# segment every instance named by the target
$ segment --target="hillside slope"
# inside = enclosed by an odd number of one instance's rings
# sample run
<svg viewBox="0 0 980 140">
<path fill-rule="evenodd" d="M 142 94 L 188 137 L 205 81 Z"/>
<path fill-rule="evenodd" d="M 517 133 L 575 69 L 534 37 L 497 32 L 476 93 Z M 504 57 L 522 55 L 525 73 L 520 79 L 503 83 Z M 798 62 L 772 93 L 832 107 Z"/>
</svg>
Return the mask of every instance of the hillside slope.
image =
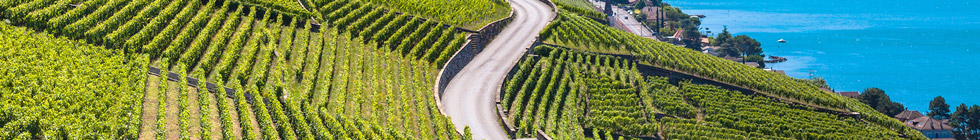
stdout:
<svg viewBox="0 0 980 140">
<path fill-rule="evenodd" d="M 266 0 L 246 1 L 224 0 L 7 0 L 0 2 L 0 17 L 29 30 L 75 40 L 76 44 L 88 44 L 114 51 L 124 58 L 141 56 L 149 60 L 140 61 L 138 69 L 123 73 L 131 77 L 147 77 L 147 68 L 160 68 L 162 76 L 151 75 L 136 84 L 117 84 L 129 88 L 139 88 L 138 92 L 125 92 L 125 96 L 107 96 L 109 100 L 135 98 L 141 100 L 121 102 L 136 108 L 112 113 L 131 115 L 135 122 L 104 122 L 112 126 L 129 126 L 119 132 L 86 136 L 81 138 L 106 139 L 120 138 L 157 139 L 183 138 L 272 139 L 461 139 L 448 117 L 440 114 L 433 97 L 432 85 L 439 69 L 466 41 L 468 33 L 460 30 L 452 24 L 390 9 L 363 1 L 296 1 Z M 22 131 L 2 131 L 4 136 L 48 137 L 57 134 L 55 128 L 25 121 L 22 125 L 0 125 L 5 130 L 32 128 L 29 134 Z M 2 124 L 24 116 L 2 109 Z M 25 103 L 25 98 L 5 96 L 0 98 Z M 303 4 L 307 9 L 296 10 L 295 4 Z M 26 85 L 4 86 L 19 90 Z M 266 5 L 280 1 L 280 6 Z M 137 64 L 130 59 L 123 64 Z M 80 125 L 84 129 L 97 129 Z"/>
<path fill-rule="evenodd" d="M 628 52 L 625 56 L 640 65 L 646 65 L 685 74 L 692 75 L 696 77 L 735 86 L 741 89 L 750 89 L 754 92 L 753 96 L 760 96 L 770 98 L 794 108 L 802 108 L 820 113 L 827 113 L 838 121 L 845 121 L 849 114 L 858 114 L 853 118 L 857 122 L 868 124 L 868 128 L 860 127 L 852 128 L 866 132 L 839 132 L 851 136 L 865 136 L 865 133 L 879 133 L 883 135 L 871 135 L 877 138 L 904 138 L 919 139 L 924 138 L 920 133 L 903 125 L 896 120 L 875 111 L 869 107 L 853 99 L 845 98 L 821 91 L 816 86 L 800 82 L 789 77 L 746 66 L 733 62 L 680 47 L 673 46 L 665 43 L 647 39 L 618 30 L 584 17 L 563 10 L 559 14 L 558 20 L 550 25 L 541 34 L 543 40 L 561 46 L 572 46 L 575 50 L 586 51 L 599 50 L 603 52 L 618 50 Z M 780 136 L 786 133 L 791 133 L 790 138 L 807 138 L 797 136 L 812 134 L 832 134 L 828 132 L 815 132 L 807 131 L 778 131 L 767 135 Z M 746 118 L 728 118 L 724 119 L 712 118 L 710 114 L 699 113 L 696 117 L 689 115 L 680 118 L 697 118 L 703 122 L 716 122 L 722 120 L 742 120 Z M 619 128 L 610 131 L 623 132 L 636 131 L 640 133 L 618 133 L 621 134 L 638 134 L 642 136 L 651 136 L 643 131 Z M 771 119 L 748 124 L 757 125 L 774 123 Z M 795 130 L 792 128 L 809 128 L 811 127 L 792 126 L 777 130 Z M 689 98 L 684 98 L 686 103 L 700 107 Z M 519 127 L 524 124 L 518 120 L 513 124 Z M 751 131 L 762 130 L 760 128 L 741 129 Z M 533 95 L 527 97 L 534 101 L 539 101 Z M 771 114 L 775 112 L 762 112 L 763 116 Z M 729 124 L 728 128 L 745 128 L 735 126 Z M 816 135 L 809 138 L 824 137 L 820 135 Z M 680 85 L 673 85 L 683 88 L 688 86 Z M 510 112 L 525 110 L 519 108 Z M 660 110 L 656 107 L 647 110 Z M 512 93 L 504 92 L 505 96 Z M 527 125 L 538 126 L 533 123 Z M 840 123 L 825 123 L 829 124 L 842 124 Z M 769 129 L 769 127 L 755 126 Z M 856 122 L 842 123 L 851 124 Z M 611 126 L 624 127 L 619 125 Z"/>
<path fill-rule="evenodd" d="M 859 116 L 850 116 L 832 111 L 820 110 L 808 105 L 791 102 L 759 93 L 744 93 L 710 84 L 697 84 L 690 81 L 695 79 L 673 79 L 651 75 L 645 71 L 649 65 L 639 63 L 636 58 L 613 55 L 599 54 L 561 47 L 537 46 L 533 54 L 522 59 L 513 76 L 504 83 L 501 100 L 508 122 L 518 128 L 518 137 L 534 137 L 538 129 L 555 139 L 578 139 L 619 137 L 677 139 L 906 139 L 923 139 L 922 135 L 915 131 L 910 132 L 866 120 Z"/>
</svg>

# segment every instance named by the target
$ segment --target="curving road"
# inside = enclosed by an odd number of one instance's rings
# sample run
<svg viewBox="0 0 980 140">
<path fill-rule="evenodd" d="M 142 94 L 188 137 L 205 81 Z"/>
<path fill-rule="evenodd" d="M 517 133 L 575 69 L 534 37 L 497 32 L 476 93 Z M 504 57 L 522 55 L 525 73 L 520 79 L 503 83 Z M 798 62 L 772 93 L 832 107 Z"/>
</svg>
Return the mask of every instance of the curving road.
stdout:
<svg viewBox="0 0 980 140">
<path fill-rule="evenodd" d="M 505 76 L 516 62 L 533 42 L 538 33 L 542 30 L 555 15 L 549 5 L 538 0 L 509 0 L 515 15 L 513 21 L 487 45 L 485 49 L 463 68 L 447 86 L 441 100 L 446 114 L 450 116 L 458 131 L 462 133 L 465 126 L 470 126 L 473 139 L 501 140 L 508 138 L 497 118 L 494 100 L 498 96 L 500 88 Z"/>
</svg>

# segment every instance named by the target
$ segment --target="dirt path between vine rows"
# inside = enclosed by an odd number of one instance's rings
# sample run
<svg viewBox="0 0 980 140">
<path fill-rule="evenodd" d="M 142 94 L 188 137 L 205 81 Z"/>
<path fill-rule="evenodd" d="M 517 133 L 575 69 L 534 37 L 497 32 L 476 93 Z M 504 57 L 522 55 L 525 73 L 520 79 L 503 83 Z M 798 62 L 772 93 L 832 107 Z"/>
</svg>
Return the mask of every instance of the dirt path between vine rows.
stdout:
<svg viewBox="0 0 980 140">
<path fill-rule="evenodd" d="M 158 99 L 160 78 L 150 75 L 147 79 L 147 86 L 145 89 L 146 91 L 144 95 L 143 110 L 141 117 L 142 121 L 141 127 L 138 139 L 143 140 L 156 140 L 156 121 L 158 113 Z"/>
</svg>

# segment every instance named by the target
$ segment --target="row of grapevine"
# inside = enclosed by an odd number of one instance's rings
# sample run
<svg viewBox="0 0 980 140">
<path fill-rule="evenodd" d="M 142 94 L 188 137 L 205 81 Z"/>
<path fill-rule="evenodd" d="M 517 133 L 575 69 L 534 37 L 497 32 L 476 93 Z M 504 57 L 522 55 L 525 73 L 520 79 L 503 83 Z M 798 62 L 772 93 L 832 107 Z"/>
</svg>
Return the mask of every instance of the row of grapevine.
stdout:
<svg viewBox="0 0 980 140">
<path fill-rule="evenodd" d="M 158 108 L 156 119 L 156 129 L 155 136 L 158 140 L 162 140 L 166 138 L 166 133 L 167 129 L 166 127 L 167 115 L 165 115 L 167 111 L 167 105 L 166 100 L 168 96 L 168 80 L 165 78 L 160 78 L 158 90 L 160 90 L 158 93 L 158 105 L 157 110 Z M 167 69 L 161 69 L 161 72 L 167 72 Z"/>
<path fill-rule="evenodd" d="M 150 52 L 153 53 L 159 53 L 164 61 L 169 61 L 168 64 L 176 64 L 181 55 L 181 52 L 184 52 L 188 42 L 194 39 L 203 27 L 206 21 L 209 21 L 209 15 L 213 13 L 213 9 L 217 8 L 219 2 L 211 1 L 206 4 L 202 10 L 197 13 L 193 17 L 184 28 L 179 30 L 174 28 L 180 28 L 174 24 L 168 25 L 163 32 L 156 36 L 154 38 L 145 48 L 154 48 L 163 52 Z M 231 2 L 225 1 L 221 7 L 226 7 Z M 180 23 L 180 21 L 171 21 L 171 23 Z M 167 45 L 164 49 L 159 47 Z M 166 37 L 174 37 L 172 38 L 164 38 Z"/>
<path fill-rule="evenodd" d="M 239 15 L 242 14 L 242 8 L 238 8 L 235 12 L 231 13 L 228 19 L 225 21 L 220 30 L 214 37 L 208 46 L 204 55 L 199 60 L 197 66 L 204 70 L 207 75 L 211 75 L 215 73 L 215 69 L 214 69 L 222 55 L 228 45 L 228 40 L 238 31 L 243 17 Z M 202 38 L 197 40 L 201 40 L 204 42 Z M 192 64 L 194 62 L 189 62 Z M 193 57 L 189 59 L 193 59 Z"/>
<path fill-rule="evenodd" d="M 420 43 L 414 41 L 420 40 L 421 37 L 427 33 L 434 32 L 439 32 L 437 31 L 432 31 L 434 25 L 435 27 L 435 22 L 428 21 L 424 23 L 420 26 L 420 27 L 410 34 L 403 39 L 398 39 L 402 41 L 398 43 L 397 47 L 392 46 L 397 51 L 406 56 L 409 54 L 412 49 L 414 45 L 414 44 L 411 43 Z"/>
<path fill-rule="evenodd" d="M 209 17 L 209 20 L 200 32 L 201 33 L 187 32 L 183 32 L 180 34 L 197 34 L 197 38 L 196 36 L 191 43 L 189 48 L 179 56 L 173 56 L 179 53 L 175 50 L 169 51 L 169 54 L 166 50 L 163 56 L 171 59 L 179 59 L 179 64 L 187 66 L 191 64 L 196 64 L 201 58 L 208 49 L 208 44 L 210 40 L 216 36 L 221 36 L 221 34 L 215 34 L 225 28 L 230 28 L 230 26 L 222 26 L 230 24 L 225 21 L 227 16 L 215 16 L 213 17 Z M 230 8 L 230 1 L 226 1 L 217 12 L 212 14 L 219 15 L 225 15 L 229 12 Z M 233 16 L 232 15 L 233 19 L 238 16 Z M 232 20 L 227 22 L 233 22 Z"/>
<path fill-rule="evenodd" d="M 184 24 L 175 24 L 177 23 L 183 23 L 190 18 L 191 13 L 196 12 L 201 2 L 197 0 L 191 0 L 188 5 L 185 1 L 177 1 L 172 3 L 164 9 L 148 23 L 137 33 L 130 37 L 124 44 L 126 47 L 133 47 L 142 46 L 141 50 L 145 52 L 150 52 L 151 56 L 158 57 L 163 50 L 159 48 L 164 45 L 160 40 L 167 40 L 169 44 L 169 39 L 173 39 L 175 35 L 175 30 L 179 30 Z M 158 42 L 152 42 L 154 44 L 147 44 L 154 40 Z M 172 21 L 174 24 L 170 24 Z"/>
<path fill-rule="evenodd" d="M 221 135 L 219 134 L 211 134 L 217 132 L 212 132 L 213 128 L 217 128 L 217 126 L 213 126 L 211 118 L 212 112 L 216 108 L 211 108 L 210 104 L 213 99 L 210 99 L 215 96 L 208 91 L 208 85 L 200 83 L 198 85 L 198 103 L 199 109 L 201 113 L 200 115 L 201 117 L 199 121 L 200 123 L 200 137 L 204 139 L 210 139 L 217 138 L 213 135 Z M 198 72 L 197 75 L 198 75 L 197 79 L 200 81 L 207 81 L 202 73 Z"/>
<path fill-rule="evenodd" d="M 108 0 L 93 0 L 84 2 L 81 6 L 76 7 L 72 10 L 70 10 L 66 13 L 57 16 L 45 22 L 46 27 L 51 28 L 54 33 L 65 33 L 61 29 L 67 25 L 73 22 L 95 10 L 98 8 L 97 6 L 105 4 Z M 40 26 L 42 23 L 26 23 L 26 24 L 35 26 Z"/>
<path fill-rule="evenodd" d="M 233 119 L 236 119 L 236 114 L 233 114 L 231 106 L 233 101 L 229 101 L 226 96 L 224 97 L 227 92 L 225 88 L 219 86 L 215 88 L 218 89 L 215 97 L 217 100 L 221 123 L 221 128 L 222 132 L 221 133 L 222 139 L 235 139 L 235 135 L 240 135 L 240 131 L 234 131 L 240 125 L 234 124 L 239 121 L 233 121 Z M 219 78 L 219 83 L 221 83 Z"/>
<path fill-rule="evenodd" d="M 144 0 L 133 0 L 132 2 L 128 3 L 121 9 L 112 8 L 108 7 L 103 7 L 101 11 L 119 10 L 114 12 L 108 19 L 99 23 L 93 27 L 79 26 L 89 28 L 87 31 L 84 31 L 84 35 L 87 41 L 100 44 L 105 42 L 102 41 L 106 35 L 111 33 L 120 26 L 126 23 L 138 12 L 142 10 L 150 1 Z M 90 14 L 85 18 L 91 17 L 96 18 L 100 16 L 108 16 L 108 14 L 101 15 L 97 14 Z M 89 22 L 102 21 L 100 20 L 92 19 L 88 19 Z M 76 12 L 76 10 L 72 10 L 71 12 Z M 100 13 L 107 13 L 105 12 L 97 12 Z"/>
<path fill-rule="evenodd" d="M 301 6 L 299 2 L 295 0 L 239 0 L 246 4 L 256 5 L 257 6 L 266 7 L 278 13 L 288 14 L 292 17 L 303 19 L 311 17 L 314 14 L 302 6 Z"/>
<path fill-rule="evenodd" d="M 181 1 L 155 0 L 154 2 L 148 5 L 138 12 L 135 17 L 133 17 L 124 24 L 104 36 L 101 42 L 113 48 L 123 48 L 123 43 L 128 41 L 126 40 L 135 34 L 136 34 L 142 30 L 143 25 L 145 25 L 153 19 L 165 7 L 162 6 L 170 7 L 170 13 L 162 13 L 165 14 L 173 14 L 173 10 L 177 9 L 176 7 L 184 1 Z M 135 48 L 130 48 L 126 47 L 127 51 L 135 51 Z M 142 39 L 138 37 L 134 39 Z M 165 20 L 161 18 L 160 20 Z"/>
<path fill-rule="evenodd" d="M 8 9 L 5 11 L 0 13 L 6 14 L 5 16 L 9 17 L 13 17 L 13 22 L 18 23 L 18 22 L 27 23 L 38 23 L 42 21 L 46 21 L 60 13 L 66 12 L 71 1 L 62 1 L 40 0 L 35 1 L 31 1 L 30 3 L 24 4 Z M 44 26 L 41 24 L 35 24 L 29 26 Z M 44 6 L 49 3 L 51 5 Z"/>
<path fill-rule="evenodd" d="M 248 13 L 248 16 L 245 16 L 234 35 L 229 39 L 231 39 L 221 56 L 217 63 L 216 73 L 219 78 L 227 82 L 231 82 L 230 79 L 231 73 L 233 69 L 239 60 L 239 57 L 246 56 L 240 54 L 241 49 L 245 47 L 246 43 L 251 42 L 249 36 L 251 35 L 255 13 L 253 8 L 252 12 Z M 256 47 L 254 46 L 247 46 L 250 47 Z"/>
<path fill-rule="evenodd" d="M 269 109 L 267 108 L 267 104 L 263 101 L 266 99 L 261 96 L 253 96 L 254 98 L 253 102 L 252 102 L 254 106 L 252 111 L 254 111 L 256 115 L 256 119 L 258 119 L 259 124 L 261 127 L 262 134 L 261 139 L 280 139 L 278 132 L 275 127 L 277 126 L 272 122 L 272 118 L 269 113 Z M 249 91 L 251 93 L 258 93 L 256 88 L 252 87 Z"/>
<path fill-rule="evenodd" d="M 178 122 L 178 127 L 179 131 L 178 136 L 181 139 L 190 139 L 190 128 L 189 124 L 190 118 L 190 111 L 189 106 L 190 102 L 188 97 L 190 93 L 187 89 L 188 83 L 186 78 L 179 78 L 177 87 L 178 95 L 178 107 L 179 111 L 178 116 L 179 117 Z M 187 75 L 183 68 L 178 67 L 177 72 L 181 75 Z M 161 98 L 164 99 L 166 98 Z"/>
</svg>

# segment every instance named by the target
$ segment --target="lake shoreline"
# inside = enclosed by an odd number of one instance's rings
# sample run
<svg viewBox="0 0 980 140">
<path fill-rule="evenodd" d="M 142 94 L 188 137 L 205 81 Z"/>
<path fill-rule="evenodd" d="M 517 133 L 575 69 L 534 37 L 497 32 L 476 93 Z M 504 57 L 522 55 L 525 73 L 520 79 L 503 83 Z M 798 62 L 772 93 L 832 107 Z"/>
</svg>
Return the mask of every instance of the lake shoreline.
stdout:
<svg viewBox="0 0 980 140">
<path fill-rule="evenodd" d="M 931 98 L 942 95 L 950 105 L 969 104 L 980 104 L 980 86 L 980 75 L 970 70 L 980 69 L 980 62 L 972 62 L 965 58 L 980 58 L 979 48 L 980 44 L 980 23 L 974 20 L 980 18 L 980 11 L 974 11 L 961 8 L 949 8 L 950 4 L 924 3 L 940 9 L 931 8 L 906 11 L 893 11 L 889 7 L 899 5 L 890 3 L 865 6 L 859 3 L 876 3 L 863 1 L 838 3 L 812 2 L 805 1 L 787 2 L 771 0 L 749 1 L 695 0 L 697 1 L 663 1 L 674 6 L 679 7 L 689 14 L 702 14 L 708 17 L 701 20 L 703 28 L 711 28 L 715 35 L 724 27 L 734 34 L 750 36 L 762 42 L 763 54 L 788 58 L 786 62 L 766 64 L 776 70 L 784 70 L 788 76 L 805 80 L 813 76 L 825 78 L 829 86 L 840 91 L 860 91 L 873 87 L 881 88 L 895 101 L 906 105 L 909 110 L 925 111 Z M 927 10 L 933 13 L 956 13 L 948 16 L 936 17 L 931 14 L 923 14 L 922 10 Z M 777 43 L 778 39 L 786 39 L 788 43 Z"/>
</svg>

